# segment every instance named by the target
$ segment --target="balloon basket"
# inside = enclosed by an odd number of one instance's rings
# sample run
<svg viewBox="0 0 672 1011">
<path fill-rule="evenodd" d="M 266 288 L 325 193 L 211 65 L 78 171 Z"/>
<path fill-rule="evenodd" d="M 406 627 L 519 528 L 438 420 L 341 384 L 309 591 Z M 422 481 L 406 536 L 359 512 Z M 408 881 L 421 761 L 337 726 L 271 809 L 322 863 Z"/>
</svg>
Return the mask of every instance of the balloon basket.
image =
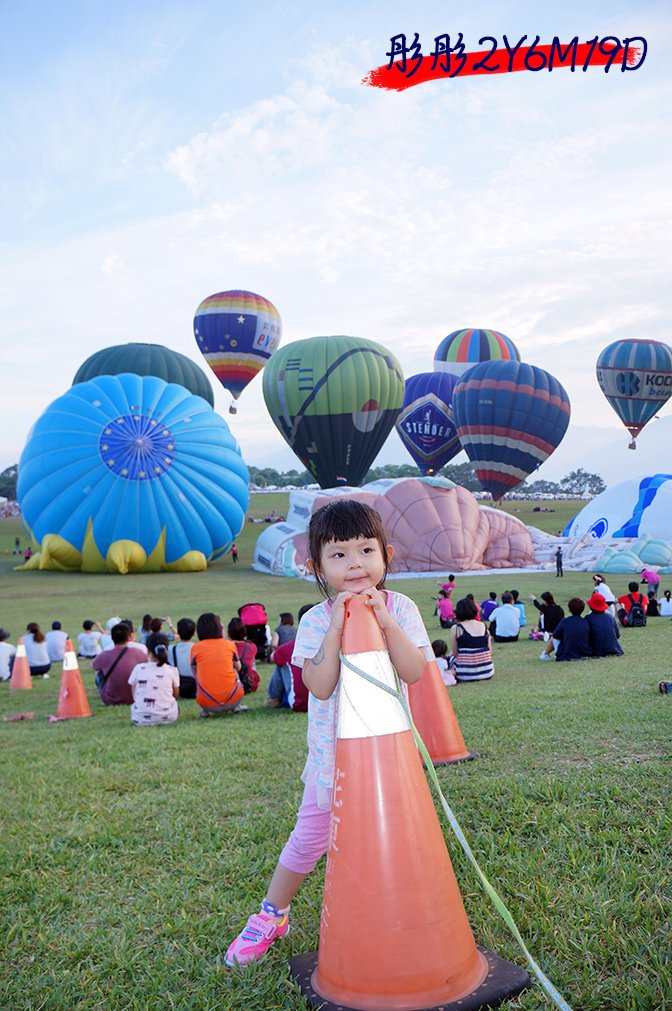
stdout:
<svg viewBox="0 0 672 1011">
<path fill-rule="evenodd" d="M 312 983 L 317 966 L 318 952 L 312 952 L 295 956 L 289 960 L 290 976 L 299 987 L 309 1007 L 326 1011 L 479 1011 L 500 1006 L 504 1001 L 514 997 L 530 986 L 531 980 L 526 970 L 504 959 L 478 944 L 477 948 L 487 961 L 487 974 L 482 982 L 475 990 L 455 1000 L 434 1005 L 415 1006 L 405 1002 L 399 1003 L 392 996 L 388 1003 L 354 1007 L 322 997 Z M 409 950 L 409 958 L 413 957 Z"/>
</svg>

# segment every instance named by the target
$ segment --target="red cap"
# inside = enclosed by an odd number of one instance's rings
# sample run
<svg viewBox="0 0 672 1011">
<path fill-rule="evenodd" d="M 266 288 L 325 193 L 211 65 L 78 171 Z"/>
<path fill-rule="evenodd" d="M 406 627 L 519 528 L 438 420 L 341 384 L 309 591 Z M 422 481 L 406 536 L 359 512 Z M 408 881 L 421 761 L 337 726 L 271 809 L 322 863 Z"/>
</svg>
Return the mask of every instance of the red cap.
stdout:
<svg viewBox="0 0 672 1011">
<path fill-rule="evenodd" d="M 608 607 L 606 600 L 603 595 L 597 593 L 593 593 L 590 598 L 586 601 L 587 605 L 592 611 L 601 612 L 605 612 Z"/>
</svg>

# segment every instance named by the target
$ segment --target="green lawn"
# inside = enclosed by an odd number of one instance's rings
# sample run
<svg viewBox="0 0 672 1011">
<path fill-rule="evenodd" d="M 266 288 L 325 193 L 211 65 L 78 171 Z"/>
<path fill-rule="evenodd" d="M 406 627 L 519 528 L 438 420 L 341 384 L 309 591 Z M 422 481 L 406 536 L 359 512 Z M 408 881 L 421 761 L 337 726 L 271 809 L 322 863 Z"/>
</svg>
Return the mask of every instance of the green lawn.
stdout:
<svg viewBox="0 0 672 1011">
<path fill-rule="evenodd" d="M 262 706 L 270 668 L 262 668 L 262 687 L 245 715 L 199 722 L 194 702 L 183 702 L 176 726 L 143 730 L 131 727 L 127 709 L 104 709 L 97 699 L 90 667 L 81 668 L 94 718 L 50 725 L 45 716 L 56 711 L 59 671 L 27 692 L 13 693 L 0 684 L 0 715 L 33 710 L 33 721 L 0 724 L 2 755 L 2 868 L 0 1009 L 228 1009 L 239 1011 L 306 1008 L 287 976 L 285 958 L 317 947 L 323 866 L 310 877 L 293 905 L 293 932 L 257 967 L 236 974 L 217 968 L 217 958 L 259 901 L 299 804 L 307 717 Z M 533 954 L 577 1011 L 672 1011 L 670 917 L 672 830 L 669 799 L 672 697 L 657 694 L 658 680 L 672 678 L 671 622 L 661 619 L 623 633 L 625 657 L 571 664 L 540 663 L 540 643 L 525 641 L 495 647 L 496 676 L 489 684 L 457 686 L 449 691 L 468 747 L 484 754 L 474 762 L 437 770 L 442 786 L 487 876 L 506 900 Z M 249 570 L 251 547 L 260 527 L 249 524 L 239 540 L 241 563 L 235 568 L 228 559 L 203 574 L 130 577 L 11 572 L 11 559 L 3 558 L 0 579 L 0 623 L 17 633 L 31 619 L 46 625 L 57 616 L 75 633 L 83 617 L 139 616 L 146 610 L 176 617 L 212 608 L 228 619 L 247 598 L 264 601 L 271 615 L 318 598 L 310 583 L 262 576 Z M 520 954 L 447 829 L 447 842 L 476 940 L 518 962 Z M 521 594 L 561 589 L 560 600 L 591 592 L 589 574 L 568 574 L 563 581 L 531 574 L 513 577 Z M 439 635 L 432 612 L 436 582 L 429 579 L 396 581 L 393 586 L 417 600 L 432 638 Z M 458 579 L 458 590 L 483 596 L 507 588 L 512 578 L 495 573 Z M 536 986 L 506 1008 L 538 1009 L 550 1007 Z M 260 495 L 252 500 L 258 516 L 287 499 Z M 12 523 L 0 527 L 0 552 L 14 540 Z M 624 588 L 629 576 L 621 576 L 611 586 Z"/>
</svg>

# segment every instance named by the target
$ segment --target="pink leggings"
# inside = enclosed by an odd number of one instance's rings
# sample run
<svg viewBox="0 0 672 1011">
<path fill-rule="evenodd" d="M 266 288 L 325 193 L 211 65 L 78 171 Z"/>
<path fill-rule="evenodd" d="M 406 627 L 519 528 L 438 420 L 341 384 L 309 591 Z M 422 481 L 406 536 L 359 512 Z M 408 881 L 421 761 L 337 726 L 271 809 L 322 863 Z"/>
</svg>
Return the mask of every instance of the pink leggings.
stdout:
<svg viewBox="0 0 672 1011">
<path fill-rule="evenodd" d="M 306 874 L 313 870 L 320 858 L 327 852 L 329 839 L 331 804 L 326 807 L 318 807 L 315 786 L 306 784 L 295 826 L 278 860 L 286 869 L 301 874 Z"/>
</svg>

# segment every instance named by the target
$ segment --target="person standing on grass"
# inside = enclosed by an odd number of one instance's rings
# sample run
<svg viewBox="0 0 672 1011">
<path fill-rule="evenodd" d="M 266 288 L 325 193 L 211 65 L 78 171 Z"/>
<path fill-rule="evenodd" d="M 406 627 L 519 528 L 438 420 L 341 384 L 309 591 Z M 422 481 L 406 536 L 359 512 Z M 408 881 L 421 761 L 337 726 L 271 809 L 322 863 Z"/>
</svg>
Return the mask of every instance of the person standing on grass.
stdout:
<svg viewBox="0 0 672 1011">
<path fill-rule="evenodd" d="M 238 550 L 236 545 L 234 541 L 231 546 L 231 555 L 233 563 L 236 564 L 238 560 Z"/>
<path fill-rule="evenodd" d="M 243 966 L 261 958 L 277 938 L 284 936 L 289 928 L 290 904 L 303 881 L 328 849 L 330 830 L 331 798 L 334 774 L 340 654 L 346 604 L 355 596 L 361 597 L 374 613 L 380 625 L 392 662 L 404 684 L 418 682 L 428 661 L 434 658 L 417 606 L 406 596 L 383 589 L 392 553 L 378 512 L 355 500 L 336 499 L 313 514 L 308 530 L 309 566 L 327 600 L 306 612 L 299 626 L 292 661 L 302 668 L 304 681 L 309 690 L 308 727 L 308 757 L 302 778 L 305 787 L 296 825 L 282 852 L 259 912 L 253 914 L 226 952 L 225 961 L 228 966 Z"/>
<path fill-rule="evenodd" d="M 168 637 L 162 634 L 154 634 L 146 641 L 150 660 L 135 665 L 128 679 L 133 697 L 131 708 L 131 721 L 136 726 L 153 726 L 171 724 L 177 720 L 179 713 L 177 702 L 179 694 L 179 674 L 177 668 L 168 663 Z"/>
<path fill-rule="evenodd" d="M 558 545 L 555 555 L 556 573 L 556 577 L 563 577 L 564 574 L 563 569 L 563 556 L 562 547 Z"/>
<path fill-rule="evenodd" d="M 650 567 L 644 567 L 641 571 L 641 584 L 648 584 L 648 590 L 653 592 L 655 596 L 657 596 L 660 584 L 660 575 L 658 571 Z"/>
</svg>

